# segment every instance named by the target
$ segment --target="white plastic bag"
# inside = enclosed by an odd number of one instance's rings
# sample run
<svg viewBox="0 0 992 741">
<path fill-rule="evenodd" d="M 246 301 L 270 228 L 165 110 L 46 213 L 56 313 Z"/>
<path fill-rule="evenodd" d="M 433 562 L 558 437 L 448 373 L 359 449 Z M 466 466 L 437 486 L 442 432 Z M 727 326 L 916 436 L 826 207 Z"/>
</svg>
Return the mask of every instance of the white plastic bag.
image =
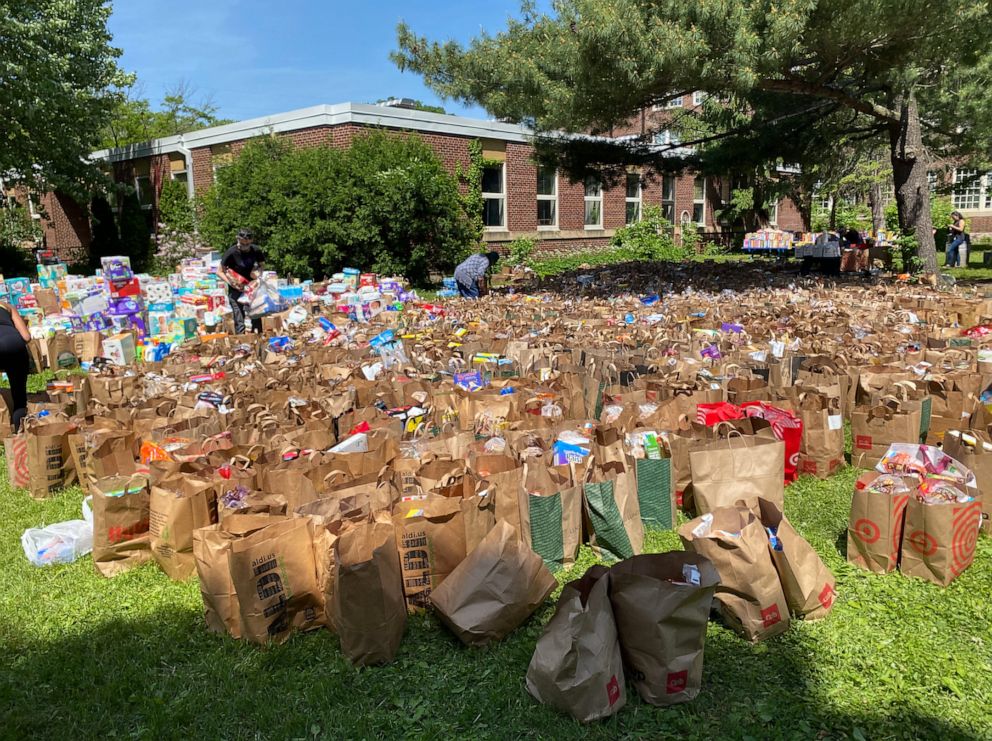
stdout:
<svg viewBox="0 0 992 741">
<path fill-rule="evenodd" d="M 26 556 L 33 565 L 40 566 L 69 563 L 92 551 L 93 543 L 93 528 L 92 497 L 88 496 L 83 500 L 82 507 L 83 520 L 73 520 L 39 528 L 30 528 L 22 534 L 21 543 Z"/>
</svg>

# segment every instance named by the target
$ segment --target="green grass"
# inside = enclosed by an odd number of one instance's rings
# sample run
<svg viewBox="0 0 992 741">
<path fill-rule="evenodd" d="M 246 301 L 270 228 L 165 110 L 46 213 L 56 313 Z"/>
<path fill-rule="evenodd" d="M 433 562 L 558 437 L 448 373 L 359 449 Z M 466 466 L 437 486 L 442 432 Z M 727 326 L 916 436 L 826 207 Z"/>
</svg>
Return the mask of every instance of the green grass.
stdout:
<svg viewBox="0 0 992 741">
<path fill-rule="evenodd" d="M 953 268 L 946 271 L 955 277 L 956 281 L 975 282 L 979 282 L 992 281 L 992 268 L 984 267 L 983 260 L 984 250 L 978 250 L 973 248 L 969 253 L 968 258 L 968 267 L 964 268 Z M 945 263 L 945 255 L 943 251 L 938 249 L 938 264 L 943 270 Z"/>
<path fill-rule="evenodd" d="M 849 468 L 825 483 L 806 477 L 786 491 L 786 513 L 837 575 L 839 599 L 826 620 L 794 624 L 785 635 L 753 647 L 714 621 L 708 628 L 702 693 L 694 702 L 664 710 L 644 704 L 630 691 L 626 708 L 610 720 L 585 728 L 533 701 L 524 689 L 524 676 L 536 640 L 554 608 L 549 603 L 508 639 L 483 650 L 466 649 L 429 614 L 412 618 L 396 661 L 391 666 L 357 670 L 346 664 L 330 632 L 294 636 L 286 645 L 263 648 L 206 633 L 197 582 L 172 583 L 152 564 L 108 581 L 95 573 L 89 556 L 69 566 L 40 569 L 28 565 L 18 539 L 26 527 L 78 517 L 82 493 L 77 487 L 48 502 L 34 502 L 22 491 L 11 491 L 0 466 L 0 567 L 4 576 L 0 599 L 0 704 L 5 738 L 57 738 L 128 737 L 151 738 L 568 738 L 901 739 L 992 738 L 992 606 L 992 541 L 982 537 L 975 565 L 946 589 L 897 574 L 876 577 L 846 564 L 843 553 L 850 494 L 856 474 Z M 649 533 L 645 549 L 660 552 L 681 547 L 674 532 Z M 584 548 L 578 565 L 560 579 L 576 578 L 594 559 Z"/>
<path fill-rule="evenodd" d="M 528 264 L 538 276 L 542 278 L 579 269 L 583 265 L 596 266 L 617 264 L 634 261 L 638 259 L 632 250 L 625 248 L 605 248 L 558 256 L 546 257 L 530 260 Z M 732 262 L 750 259 L 750 256 L 740 253 L 730 253 L 710 256 L 700 255 L 691 259 L 695 262 L 711 261 L 718 262 Z"/>
</svg>

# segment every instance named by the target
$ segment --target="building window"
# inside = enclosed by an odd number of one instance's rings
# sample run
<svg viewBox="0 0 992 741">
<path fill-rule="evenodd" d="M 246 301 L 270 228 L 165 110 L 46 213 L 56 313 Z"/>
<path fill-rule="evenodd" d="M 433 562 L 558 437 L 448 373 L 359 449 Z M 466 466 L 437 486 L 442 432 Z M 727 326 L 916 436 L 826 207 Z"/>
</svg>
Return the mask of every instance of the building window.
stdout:
<svg viewBox="0 0 992 741">
<path fill-rule="evenodd" d="M 537 171 L 537 224 L 539 229 L 554 229 L 558 227 L 557 212 L 557 173 L 555 169 L 546 167 L 539 167 Z"/>
<path fill-rule="evenodd" d="M 184 169 L 180 170 L 175 170 L 171 172 L 171 179 L 177 181 L 181 182 L 185 185 L 188 181 L 188 174 L 187 170 Z"/>
<path fill-rule="evenodd" d="M 969 169 L 956 169 L 954 173 L 954 188 L 952 196 L 952 204 L 954 208 L 964 210 L 980 209 L 983 199 L 985 176 L 978 176 L 977 170 Z M 986 195 L 986 203 L 989 200 Z"/>
<path fill-rule="evenodd" d="M 670 109 L 678 109 L 683 107 L 683 96 L 677 96 L 667 100 L 662 103 L 653 105 L 652 110 L 656 111 Z"/>
<path fill-rule="evenodd" d="M 706 92 L 700 91 L 695 91 L 692 97 L 692 101 L 694 106 L 700 106 L 704 103 L 707 96 Z"/>
<path fill-rule="evenodd" d="M 705 178 L 698 176 L 694 178 L 693 210 L 692 221 L 701 226 L 705 226 L 705 207 L 706 203 L 705 194 Z"/>
<path fill-rule="evenodd" d="M 139 203 L 143 209 L 151 209 L 154 202 L 154 193 L 150 176 L 148 175 L 139 175 L 134 178 L 134 185 Z"/>
<path fill-rule="evenodd" d="M 669 223 L 675 224 L 675 190 L 676 180 L 674 176 L 668 175 L 662 176 L 662 201 L 661 199 L 662 214 Z"/>
<path fill-rule="evenodd" d="M 642 185 L 640 173 L 628 173 L 626 179 L 626 213 L 625 224 L 632 224 L 641 220 L 642 194 Z"/>
<path fill-rule="evenodd" d="M 496 164 L 490 164 L 483 167 L 481 184 L 484 205 L 483 214 L 483 223 L 486 228 L 493 229 L 504 229 L 506 225 L 506 218 L 505 205 L 506 201 L 505 188 L 505 166 L 503 162 Z"/>
<path fill-rule="evenodd" d="M 778 199 L 772 203 L 765 206 L 769 214 L 770 225 L 774 227 L 778 227 L 779 204 Z"/>
<path fill-rule="evenodd" d="M 585 209 L 584 224 L 587 229 L 601 229 L 603 224 L 603 215 L 602 210 L 603 200 L 602 183 L 597 177 L 586 177 L 584 189 L 584 203 Z"/>
<path fill-rule="evenodd" d="M 928 171 L 927 176 L 928 188 L 930 193 L 933 194 L 936 192 L 938 183 L 937 173 L 933 171 Z"/>
<path fill-rule="evenodd" d="M 654 143 L 656 144 L 668 146 L 679 146 L 680 142 L 679 138 L 669 129 L 665 129 L 654 134 Z"/>
</svg>

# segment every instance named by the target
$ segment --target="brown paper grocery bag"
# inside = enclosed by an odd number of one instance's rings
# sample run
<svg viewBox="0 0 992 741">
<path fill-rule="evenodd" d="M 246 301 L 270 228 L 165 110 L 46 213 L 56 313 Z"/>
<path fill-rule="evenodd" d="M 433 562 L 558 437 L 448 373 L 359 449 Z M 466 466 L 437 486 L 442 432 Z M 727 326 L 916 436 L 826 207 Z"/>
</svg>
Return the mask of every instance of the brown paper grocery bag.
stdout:
<svg viewBox="0 0 992 741">
<path fill-rule="evenodd" d="M 602 566 L 596 565 L 589 568 L 583 577 L 564 586 L 554 614 L 538 640 L 526 674 L 527 691 L 539 701 L 567 713 L 580 722 L 587 723 L 607 717 L 619 711 L 627 703 L 623 663 L 617 636 L 617 629 L 610 600 L 608 570 Z"/>
<path fill-rule="evenodd" d="M 30 471 L 28 465 L 27 438 L 25 432 L 11 437 L 5 438 L 4 442 L 8 479 L 9 484 L 15 488 L 27 488 L 30 482 Z"/>
<path fill-rule="evenodd" d="M 475 472 L 489 483 L 495 505 L 495 515 L 497 520 L 505 520 L 514 530 L 518 537 L 522 537 L 522 523 L 520 509 L 520 500 L 523 495 L 524 470 L 519 462 L 510 456 L 487 455 L 477 457 L 473 465 Z"/>
<path fill-rule="evenodd" d="M 66 422 L 49 422 L 25 421 L 26 458 L 28 473 L 28 482 L 27 487 L 32 498 L 37 499 L 45 499 L 53 497 L 65 486 L 76 481 L 75 470 L 73 466 L 68 438 L 77 429 L 74 424 Z"/>
<path fill-rule="evenodd" d="M 431 600 L 441 619 L 464 644 L 480 646 L 503 638 L 522 624 L 554 590 L 556 581 L 539 556 L 521 542 L 518 535 L 509 524 L 501 519 L 486 537 L 432 594 Z"/>
<path fill-rule="evenodd" d="M 292 518 L 276 522 L 231 543 L 230 562 L 231 574 L 239 606 L 243 638 L 256 643 L 285 642 L 294 630 L 312 630 L 325 625 L 323 598 L 317 586 L 316 562 L 309 518 Z"/>
<path fill-rule="evenodd" d="M 805 393 L 801 399 L 797 413 L 803 425 L 798 467 L 801 474 L 809 474 L 821 479 L 826 479 L 844 464 L 844 432 L 839 400 L 812 393 Z"/>
<path fill-rule="evenodd" d="M 663 706 L 689 701 L 697 696 L 701 687 L 704 647 L 707 623 L 715 591 L 720 580 L 717 571 L 708 559 L 695 553 L 675 551 L 667 553 L 639 555 L 616 564 L 610 571 L 610 595 L 628 678 L 646 702 Z"/>
<path fill-rule="evenodd" d="M 193 548 L 193 534 L 196 529 L 208 526 L 217 522 L 216 488 L 213 482 L 188 475 L 179 475 L 162 479 L 151 487 L 149 509 L 150 546 L 154 557 L 160 568 L 173 580 L 183 580 L 189 578 L 196 570 Z"/>
<path fill-rule="evenodd" d="M 429 496 L 423 499 L 400 502 L 394 509 L 394 522 L 402 574 L 404 595 L 410 612 L 420 611 L 428 607 L 430 595 L 466 556 L 465 529 L 460 500 L 437 496 Z"/>
<path fill-rule="evenodd" d="M 209 631 L 221 634 L 226 633 L 235 638 L 241 638 L 241 615 L 230 567 L 231 546 L 234 541 L 266 527 L 274 522 L 286 518 L 263 515 L 232 515 L 224 522 L 197 529 L 193 534 L 193 551 L 204 608 L 205 621 Z"/>
<path fill-rule="evenodd" d="M 488 482 L 482 482 L 478 493 L 463 497 L 460 502 L 465 530 L 466 555 L 472 552 L 478 545 L 495 526 L 496 522 L 494 493 Z"/>
<path fill-rule="evenodd" d="M 873 407 L 857 407 L 851 415 L 851 426 L 853 442 L 852 457 L 852 465 L 858 468 L 869 469 L 874 468 L 892 443 L 914 443 L 920 437 L 921 421 L 921 412 L 918 410 L 904 411 L 881 405 Z"/>
<path fill-rule="evenodd" d="M 111 577 L 137 567 L 151 560 L 149 528 L 149 492 L 146 478 L 141 476 L 100 478 L 89 485 L 93 500 L 94 535 L 92 556 L 95 568 L 104 576 Z"/>
<path fill-rule="evenodd" d="M 775 531 L 775 540 L 768 538 L 771 556 L 777 570 L 790 612 L 794 616 L 811 620 L 824 617 L 832 608 L 836 595 L 835 578 L 809 543 L 801 537 L 781 511 L 772 503 L 762 498 L 736 502 L 737 506 L 747 508 L 758 515 L 762 525 Z"/>
<path fill-rule="evenodd" d="M 335 571 L 333 592 L 332 623 L 340 639 L 342 652 L 353 664 L 362 666 L 389 663 L 395 658 L 405 630 L 407 610 L 404 598 L 399 556 L 393 522 L 386 514 L 378 514 L 375 520 L 357 525 L 343 533 L 334 544 Z"/>
<path fill-rule="evenodd" d="M 784 505 L 784 442 L 762 437 L 733 434 L 726 439 L 718 440 L 696 448 L 689 453 L 691 471 L 693 499 L 697 513 L 703 514 L 721 507 L 731 506 L 740 498 L 762 497 L 772 502 L 781 509 Z"/>
<path fill-rule="evenodd" d="M 858 478 L 853 495 L 848 527 L 847 548 L 847 560 L 861 568 L 877 573 L 886 573 L 896 570 L 901 550 L 904 517 L 911 493 L 915 487 L 915 481 L 869 471 Z M 893 485 L 882 492 L 871 491 L 879 479 L 889 482 Z"/>
<path fill-rule="evenodd" d="M 982 499 L 983 510 L 982 527 L 986 534 L 992 535 L 992 446 L 985 432 L 954 430 L 944 435 L 942 450 L 974 473 Z"/>
<path fill-rule="evenodd" d="M 720 575 L 720 585 L 715 592 L 722 616 L 729 626 L 749 641 L 756 642 L 785 632 L 789 626 L 788 607 L 778 575 L 769 552 L 767 536 L 757 516 L 746 508 L 722 507 L 682 525 L 679 534 L 687 550 L 697 553 L 709 559 Z"/>
<path fill-rule="evenodd" d="M 899 569 L 904 574 L 921 578 L 946 587 L 973 563 L 982 518 L 982 502 L 980 496 L 967 503 L 950 503 L 928 504 L 914 495 L 910 497 L 907 507 L 902 540 L 902 556 Z"/>
</svg>

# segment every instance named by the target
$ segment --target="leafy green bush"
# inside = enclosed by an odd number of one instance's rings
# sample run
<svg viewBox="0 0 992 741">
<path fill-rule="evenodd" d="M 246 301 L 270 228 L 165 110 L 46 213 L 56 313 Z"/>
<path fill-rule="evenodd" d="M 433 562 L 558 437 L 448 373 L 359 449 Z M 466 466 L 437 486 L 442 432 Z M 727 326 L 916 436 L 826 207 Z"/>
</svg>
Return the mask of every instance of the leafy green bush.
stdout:
<svg viewBox="0 0 992 741">
<path fill-rule="evenodd" d="M 33 276 L 35 262 L 29 249 L 30 245 L 39 243 L 42 234 L 40 225 L 23 206 L 15 205 L 5 201 L 0 207 L 0 273 L 9 277 L 18 277 Z"/>
<path fill-rule="evenodd" d="M 347 265 L 387 273 L 401 273 L 416 284 L 426 284 L 432 271 L 450 270 L 473 239 L 456 180 L 447 172 L 435 152 L 421 138 L 376 132 L 357 137 L 347 150 L 327 146 L 297 150 L 275 138 L 265 137 L 249 141 L 233 164 L 218 172 L 217 182 L 204 197 L 200 230 L 205 242 L 217 250 L 228 248 L 240 226 L 252 227 L 270 265 L 281 273 L 303 277 L 327 275 Z"/>
<path fill-rule="evenodd" d="M 672 225 L 663 216 L 660 206 L 644 206 L 642 220 L 618 229 L 611 241 L 611 246 L 627 251 L 632 255 L 632 259 L 647 261 L 657 260 L 674 261 L 684 261 L 691 253 L 686 247 L 684 241 L 681 247 L 675 244 L 672 232 Z"/>
<path fill-rule="evenodd" d="M 512 241 L 508 246 L 508 256 L 509 260 L 512 265 L 520 265 L 528 263 L 533 254 L 536 247 L 536 243 L 534 239 L 526 238 L 519 238 Z"/>
<path fill-rule="evenodd" d="M 871 211 L 867 205 L 859 203 L 852 204 L 842 199 L 836 204 L 835 213 L 835 227 L 843 226 L 849 229 L 853 227 L 860 231 L 870 231 L 872 224 Z M 814 207 L 811 221 L 811 225 L 814 232 L 826 231 L 830 225 L 830 210 L 818 207 Z"/>
<path fill-rule="evenodd" d="M 690 221 L 683 224 L 681 228 L 681 248 L 685 256 L 683 260 L 697 253 L 700 241 L 699 231 L 696 223 Z"/>
</svg>

